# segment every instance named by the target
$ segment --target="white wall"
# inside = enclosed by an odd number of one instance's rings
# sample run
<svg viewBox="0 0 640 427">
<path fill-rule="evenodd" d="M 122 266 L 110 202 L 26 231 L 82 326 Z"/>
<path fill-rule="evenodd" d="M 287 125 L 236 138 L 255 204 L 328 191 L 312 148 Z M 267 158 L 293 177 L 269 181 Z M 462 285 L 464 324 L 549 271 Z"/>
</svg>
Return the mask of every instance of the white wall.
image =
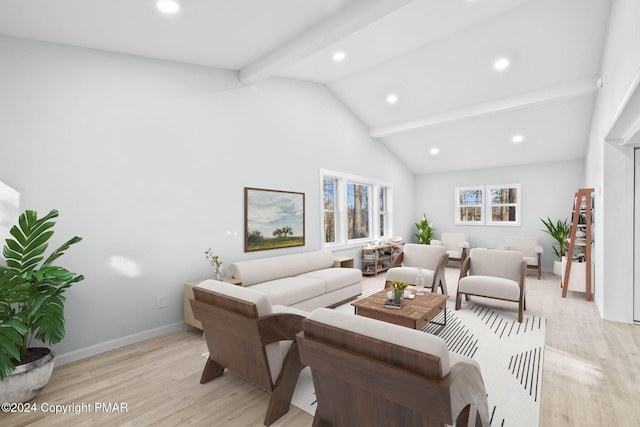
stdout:
<svg viewBox="0 0 640 427">
<path fill-rule="evenodd" d="M 603 60 L 602 73 L 605 85 L 599 91 L 593 118 L 586 160 L 586 183 L 596 189 L 596 227 L 595 231 L 596 251 L 596 267 L 595 301 L 602 318 L 625 322 L 633 322 L 633 149 L 605 142 L 603 138 L 615 119 L 621 103 L 635 76 L 640 70 L 640 3 L 636 0 L 613 0 Z"/>
<path fill-rule="evenodd" d="M 43 214 L 54 207 L 60 211 L 56 244 L 76 234 L 85 239 L 62 258 L 63 265 L 86 276 L 86 280 L 69 291 L 66 314 L 67 338 L 54 349 L 68 361 L 183 326 L 182 284 L 186 281 L 209 277 L 213 271 L 204 258 L 204 250 L 211 247 L 226 265 L 242 258 L 270 256 L 320 248 L 319 199 L 319 168 L 325 168 L 393 183 L 396 209 L 394 224 L 397 235 L 408 229 L 413 220 L 414 177 L 379 141 L 369 139 L 367 129 L 324 86 L 286 79 L 271 79 L 252 86 L 240 85 L 234 72 L 114 54 L 17 39 L 0 37 L 0 179 L 21 193 L 21 209 L 34 209 Z M 257 187 L 306 193 L 306 247 L 244 254 L 243 240 L 243 187 Z M 157 295 L 166 295 L 167 308 L 157 309 Z"/>
<path fill-rule="evenodd" d="M 550 217 L 553 221 L 570 217 L 574 194 L 582 185 L 584 166 L 581 160 L 509 167 L 461 171 L 418 176 L 416 180 L 416 217 L 421 217 L 424 212 L 435 228 L 434 234 L 438 239 L 442 232 L 450 232 L 467 233 L 471 247 L 483 247 L 496 248 L 510 235 L 531 235 L 537 237 L 544 250 L 542 261 L 543 270 L 552 272 L 555 256 L 552 249 L 553 239 L 541 230 L 545 229 L 540 219 Z M 493 226 L 477 225 L 471 226 L 455 225 L 455 187 L 477 185 L 490 185 L 492 184 L 521 184 L 521 226 Z"/>
</svg>

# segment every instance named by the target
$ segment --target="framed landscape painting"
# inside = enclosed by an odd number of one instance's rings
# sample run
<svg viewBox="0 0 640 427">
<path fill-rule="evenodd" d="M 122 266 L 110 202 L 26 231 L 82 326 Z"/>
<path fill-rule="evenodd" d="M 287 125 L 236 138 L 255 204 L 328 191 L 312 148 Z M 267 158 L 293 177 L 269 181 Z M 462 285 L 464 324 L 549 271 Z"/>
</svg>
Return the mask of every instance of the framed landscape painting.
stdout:
<svg viewBox="0 0 640 427">
<path fill-rule="evenodd" d="M 251 188 L 245 187 L 245 252 L 296 246 L 303 246 L 305 242 L 305 193 Z"/>
</svg>

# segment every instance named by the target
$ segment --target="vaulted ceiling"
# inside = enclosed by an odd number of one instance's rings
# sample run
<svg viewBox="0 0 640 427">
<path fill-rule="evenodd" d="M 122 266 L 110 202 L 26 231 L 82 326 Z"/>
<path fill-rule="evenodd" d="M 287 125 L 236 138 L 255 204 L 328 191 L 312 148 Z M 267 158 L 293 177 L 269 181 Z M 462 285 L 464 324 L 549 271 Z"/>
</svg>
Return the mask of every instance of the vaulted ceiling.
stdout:
<svg viewBox="0 0 640 427">
<path fill-rule="evenodd" d="M 141 56 L 236 70 L 242 83 L 251 85 L 273 76 L 293 78 L 325 84 L 369 129 L 370 136 L 379 139 L 416 174 L 584 158 L 597 89 L 602 82 L 599 75 L 611 0 L 177 0 L 181 9 L 174 15 L 161 14 L 156 8 L 156 0 L 0 0 L 0 34 Z"/>
</svg>

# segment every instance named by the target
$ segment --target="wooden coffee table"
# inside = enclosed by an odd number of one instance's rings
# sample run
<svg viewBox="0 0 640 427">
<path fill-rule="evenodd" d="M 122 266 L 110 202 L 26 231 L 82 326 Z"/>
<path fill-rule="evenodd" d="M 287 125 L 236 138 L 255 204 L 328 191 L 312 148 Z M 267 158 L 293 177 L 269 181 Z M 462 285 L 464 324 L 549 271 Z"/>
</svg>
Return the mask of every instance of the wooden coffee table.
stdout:
<svg viewBox="0 0 640 427">
<path fill-rule="evenodd" d="M 400 309 L 384 307 L 384 304 L 387 299 L 388 288 L 370 296 L 357 301 L 351 304 L 355 309 L 355 314 L 411 328 L 420 330 L 426 326 L 434 318 L 440 313 L 444 311 L 444 322 L 438 324 L 443 326 L 446 325 L 446 301 L 449 295 L 427 292 L 423 295 L 416 295 L 414 299 L 403 299 L 403 305 Z"/>
</svg>

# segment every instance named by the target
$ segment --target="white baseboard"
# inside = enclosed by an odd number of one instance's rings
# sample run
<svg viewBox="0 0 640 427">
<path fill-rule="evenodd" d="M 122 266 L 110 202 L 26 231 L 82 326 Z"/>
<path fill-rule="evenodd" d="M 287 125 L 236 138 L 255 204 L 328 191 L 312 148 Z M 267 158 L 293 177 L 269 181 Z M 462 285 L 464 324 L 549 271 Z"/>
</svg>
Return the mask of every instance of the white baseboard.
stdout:
<svg viewBox="0 0 640 427">
<path fill-rule="evenodd" d="M 55 365 L 59 366 L 99 354 L 122 347 L 152 338 L 177 331 L 185 328 L 185 322 L 177 322 L 171 324 L 130 335 L 76 350 L 62 354 L 56 355 Z"/>
</svg>

